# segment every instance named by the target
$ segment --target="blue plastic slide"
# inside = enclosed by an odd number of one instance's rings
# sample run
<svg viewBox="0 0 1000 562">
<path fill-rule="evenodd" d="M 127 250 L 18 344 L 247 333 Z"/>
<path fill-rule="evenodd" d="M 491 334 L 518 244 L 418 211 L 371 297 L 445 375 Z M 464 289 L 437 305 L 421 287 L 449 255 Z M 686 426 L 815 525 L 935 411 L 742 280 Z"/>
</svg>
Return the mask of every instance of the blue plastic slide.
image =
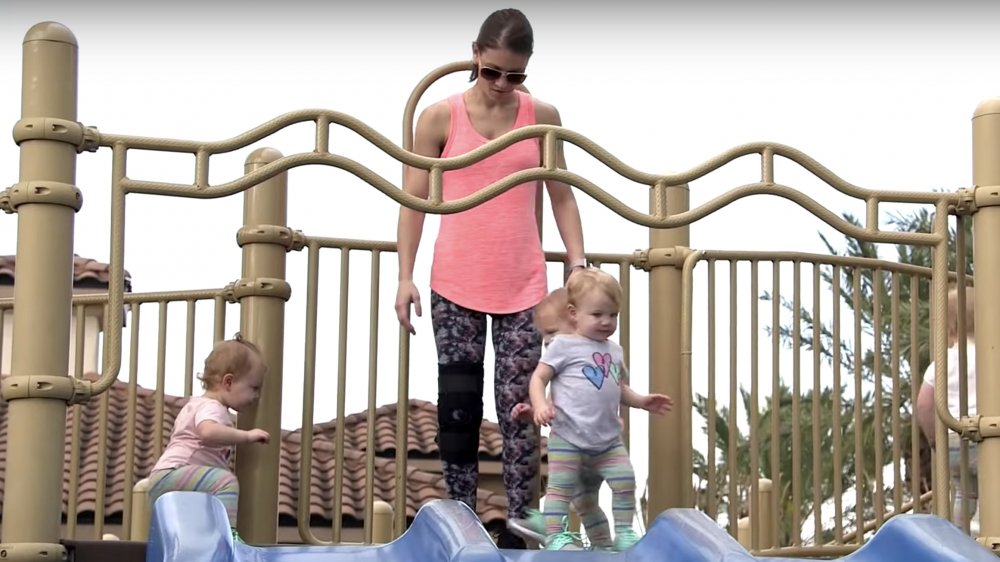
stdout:
<svg viewBox="0 0 1000 562">
<path fill-rule="evenodd" d="M 703 513 L 692 509 L 672 509 L 661 514 L 638 544 L 623 554 L 582 551 L 546 551 L 498 550 L 487 532 L 471 509 L 459 502 L 443 500 L 429 502 L 418 513 L 409 529 L 391 544 L 372 546 L 279 546 L 257 547 L 234 543 L 224 508 L 219 500 L 207 494 L 191 492 L 171 492 L 160 497 L 154 505 L 147 548 L 147 562 L 509 562 L 558 561 L 593 562 L 790 562 L 794 559 L 754 557 Z M 996 556 L 948 522 L 932 515 L 915 514 L 895 517 L 884 524 L 869 543 L 841 560 L 848 562 L 996 562 Z"/>
</svg>

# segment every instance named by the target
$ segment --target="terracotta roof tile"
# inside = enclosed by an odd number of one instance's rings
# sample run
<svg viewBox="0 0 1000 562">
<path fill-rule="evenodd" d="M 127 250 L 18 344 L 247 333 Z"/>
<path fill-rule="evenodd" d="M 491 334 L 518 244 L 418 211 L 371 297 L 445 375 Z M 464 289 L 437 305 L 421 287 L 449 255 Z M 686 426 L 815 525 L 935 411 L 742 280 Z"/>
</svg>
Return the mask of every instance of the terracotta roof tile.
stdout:
<svg viewBox="0 0 1000 562">
<path fill-rule="evenodd" d="M 80 285 L 94 284 L 107 286 L 110 280 L 110 265 L 74 254 L 74 283 Z M 15 274 L 16 256 L 12 255 L 0 256 L 0 284 L 13 284 Z M 126 270 L 124 274 L 125 280 L 125 291 L 131 291 L 131 276 Z"/>
<path fill-rule="evenodd" d="M 126 424 L 129 408 L 129 388 L 119 380 L 107 393 L 85 405 L 68 409 L 64 469 L 63 512 L 67 511 L 71 483 L 74 434 L 78 431 L 77 514 L 94 513 L 100 457 L 106 456 L 104 509 L 106 517 L 121 516 L 125 494 L 126 453 L 129 431 Z M 341 511 L 345 517 L 361 519 L 365 506 L 367 411 L 345 417 L 345 464 Z M 336 422 L 315 424 L 309 503 L 311 516 L 330 520 L 335 512 L 333 501 Z M 376 448 L 374 492 L 375 498 L 392 503 L 395 496 L 395 403 L 375 409 Z M 134 482 L 148 475 L 157 458 L 155 439 L 157 431 L 157 395 L 154 390 L 138 387 L 136 391 Z M 301 432 L 282 430 L 279 466 L 279 515 L 296 519 L 300 484 Z M 408 449 L 410 457 L 436 458 L 436 406 L 426 401 L 410 400 L 408 409 L 409 429 Z M 410 518 L 427 501 L 444 497 L 444 482 L 440 475 L 408 466 L 407 511 Z M 479 489 L 478 513 L 485 523 L 506 518 L 506 497 Z M 501 439 L 497 423 L 483 420 L 479 453 L 482 459 L 500 460 Z M 165 395 L 162 399 L 163 424 L 160 432 L 163 446 L 167 443 L 175 417 L 188 399 Z M 3 499 L 7 445 L 7 404 L 0 399 L 0 505 Z M 106 419 L 109 438 L 103 450 L 99 438 L 102 419 Z M 106 402 L 106 418 L 101 416 Z"/>
</svg>

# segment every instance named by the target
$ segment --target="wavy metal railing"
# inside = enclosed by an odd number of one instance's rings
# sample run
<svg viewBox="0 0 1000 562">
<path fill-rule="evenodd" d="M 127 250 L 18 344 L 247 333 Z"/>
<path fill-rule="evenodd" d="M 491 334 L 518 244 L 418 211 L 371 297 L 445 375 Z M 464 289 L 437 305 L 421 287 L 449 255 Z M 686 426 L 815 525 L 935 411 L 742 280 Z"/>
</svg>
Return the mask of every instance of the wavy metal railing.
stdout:
<svg viewBox="0 0 1000 562">
<path fill-rule="evenodd" d="M 845 181 L 802 152 L 776 143 L 751 143 L 730 150 L 686 172 L 670 174 L 649 174 L 628 166 L 588 138 L 569 129 L 548 125 L 535 125 L 514 130 L 462 156 L 432 159 L 404 150 L 356 118 L 340 112 L 324 110 L 306 110 L 289 113 L 235 137 L 223 141 L 205 142 L 100 134 L 100 146 L 113 148 L 112 241 L 111 308 L 120 304 L 121 288 L 117 288 L 123 276 L 124 197 L 127 192 L 207 199 L 231 196 L 295 167 L 318 163 L 346 170 L 400 204 L 425 213 L 446 214 L 468 210 L 524 182 L 551 179 L 573 185 L 625 219 L 650 228 L 666 229 L 689 225 L 744 197 L 766 194 L 792 200 L 841 233 L 866 241 L 933 246 L 943 239 L 937 228 L 934 233 L 888 232 L 878 230 L 877 217 L 879 203 L 908 203 L 956 205 L 961 200 L 958 193 L 883 191 L 862 188 Z M 555 167 L 556 142 L 565 140 L 579 147 L 627 179 L 653 188 L 660 198 L 666 186 L 689 183 L 744 155 L 759 154 L 762 158 L 762 181 L 740 186 L 686 212 L 658 216 L 633 209 L 582 176 Z M 209 156 L 244 148 L 291 125 L 308 121 L 316 122 L 316 152 L 284 156 L 237 179 L 213 187 L 208 181 Z M 542 138 L 542 167 L 514 173 L 465 197 L 445 202 L 441 198 L 441 173 L 474 164 L 524 139 Z M 354 160 L 327 152 L 330 124 L 343 125 L 403 164 L 431 171 L 431 197 L 428 201 L 406 193 L 389 181 Z M 842 193 L 866 201 L 869 210 L 865 229 L 848 223 L 799 190 L 773 182 L 773 158 L 776 154 L 794 161 Z M 126 151 L 136 149 L 195 154 L 195 183 L 187 184 L 145 181 L 126 178 Z M 113 328 L 108 338 L 110 355 L 107 369 L 90 390 L 94 395 L 108 388 L 120 368 L 120 337 Z"/>
</svg>

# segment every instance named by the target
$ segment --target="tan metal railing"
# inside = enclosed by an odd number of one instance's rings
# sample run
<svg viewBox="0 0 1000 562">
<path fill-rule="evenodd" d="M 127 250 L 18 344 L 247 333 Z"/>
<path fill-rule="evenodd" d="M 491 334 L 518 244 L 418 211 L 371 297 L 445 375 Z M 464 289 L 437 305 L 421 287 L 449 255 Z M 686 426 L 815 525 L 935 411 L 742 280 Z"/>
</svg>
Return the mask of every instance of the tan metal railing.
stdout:
<svg viewBox="0 0 1000 562">
<path fill-rule="evenodd" d="M 921 318 L 915 302 L 930 289 L 931 269 L 878 259 L 782 252 L 697 251 L 686 260 L 686 307 L 692 307 L 695 294 L 706 300 L 704 313 L 692 309 L 690 314 L 707 320 L 705 366 L 692 377 L 707 377 L 706 421 L 706 514 L 718 518 L 716 498 L 725 496 L 730 533 L 738 537 L 741 525 L 749 547 L 760 553 L 783 556 L 837 555 L 862 545 L 864 533 L 877 529 L 889 516 L 924 507 L 932 495 L 923 492 L 926 475 L 921 473 L 920 431 L 914 414 L 906 421 L 900 405 L 907 385 L 912 414 L 931 343 L 927 339 L 932 318 Z M 769 330 L 771 372 L 767 427 L 761 422 L 761 331 Z M 728 267 L 728 317 L 717 323 L 718 264 Z M 770 323 L 760 320 L 761 262 L 770 262 Z M 717 352 L 729 357 L 728 398 L 717 397 Z M 854 469 L 854 517 L 843 509 L 844 487 L 840 475 L 849 474 L 848 465 Z M 852 370 L 853 404 L 845 409 L 841 378 L 843 368 Z M 802 348 L 811 349 L 811 389 L 803 394 Z M 718 325 L 728 325 L 728 353 L 716 349 Z M 761 515 L 761 501 L 789 528 L 784 531 Z M 782 291 L 783 267 L 792 269 L 792 296 Z M 804 515 L 812 515 L 812 540 L 803 542 Z M 811 266 L 811 292 L 803 296 L 803 267 Z M 685 351 L 693 350 L 694 335 L 689 321 L 684 332 Z M 903 480 L 903 450 L 909 446 L 910 479 Z M 720 474 L 715 454 L 724 442 L 725 473 Z M 863 358 L 869 354 L 872 382 L 863 380 Z M 695 267 L 705 261 L 705 281 L 695 281 Z M 740 403 L 736 389 L 748 381 L 751 388 Z M 849 283 L 849 312 L 844 314 L 844 283 Z M 749 339 L 749 357 L 739 352 L 743 339 Z M 873 393 L 868 412 L 862 407 L 866 392 Z M 903 294 L 909 295 L 905 318 L 901 311 Z M 832 516 L 815 507 L 832 503 Z M 791 458 L 779 458 L 780 453 L 790 444 Z M 842 337 L 843 324 L 851 324 L 850 336 Z M 882 482 L 886 466 L 891 472 L 890 483 Z M 870 304 L 861 303 L 861 294 L 872 294 Z M 761 478 L 767 479 L 767 495 L 760 491 Z M 788 422 L 777 412 L 790 407 Z M 900 348 L 905 330 L 910 348 Z M 964 255 L 964 242 L 960 237 L 957 255 Z M 770 472 L 761 469 L 764 453 Z M 853 433 L 853 443 L 844 443 L 847 433 Z M 749 287 L 746 301 L 737 296 Z M 812 510 L 800 514 L 803 505 L 812 505 Z M 871 437 L 859 430 L 871 426 Z M 829 398 L 815 390 L 829 389 Z M 774 400 L 787 395 L 789 403 Z M 747 418 L 737 417 L 741 406 Z M 862 282 L 871 289 L 863 293 Z M 749 427 L 744 436 L 741 423 Z"/>
</svg>

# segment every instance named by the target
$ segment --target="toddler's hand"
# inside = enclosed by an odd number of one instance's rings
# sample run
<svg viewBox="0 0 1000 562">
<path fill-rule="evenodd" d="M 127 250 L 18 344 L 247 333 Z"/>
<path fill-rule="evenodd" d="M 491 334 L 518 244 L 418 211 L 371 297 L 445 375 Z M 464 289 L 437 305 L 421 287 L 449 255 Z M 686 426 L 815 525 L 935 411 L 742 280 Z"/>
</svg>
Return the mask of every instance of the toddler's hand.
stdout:
<svg viewBox="0 0 1000 562">
<path fill-rule="evenodd" d="M 248 443 L 258 443 L 265 444 L 269 442 L 270 438 L 269 434 L 265 431 L 257 428 L 246 431 L 246 438 Z"/>
<path fill-rule="evenodd" d="M 533 421 L 533 410 L 530 404 L 524 403 L 517 403 L 512 409 L 511 416 L 514 421 L 525 423 Z"/>
<path fill-rule="evenodd" d="M 555 417 L 555 411 L 553 406 L 549 403 L 545 403 L 541 408 L 534 409 L 534 420 L 537 425 L 542 426 L 548 426 Z"/>
<path fill-rule="evenodd" d="M 642 398 L 642 408 L 654 414 L 662 415 L 672 410 L 673 401 L 669 396 L 660 394 L 651 394 Z"/>
</svg>

